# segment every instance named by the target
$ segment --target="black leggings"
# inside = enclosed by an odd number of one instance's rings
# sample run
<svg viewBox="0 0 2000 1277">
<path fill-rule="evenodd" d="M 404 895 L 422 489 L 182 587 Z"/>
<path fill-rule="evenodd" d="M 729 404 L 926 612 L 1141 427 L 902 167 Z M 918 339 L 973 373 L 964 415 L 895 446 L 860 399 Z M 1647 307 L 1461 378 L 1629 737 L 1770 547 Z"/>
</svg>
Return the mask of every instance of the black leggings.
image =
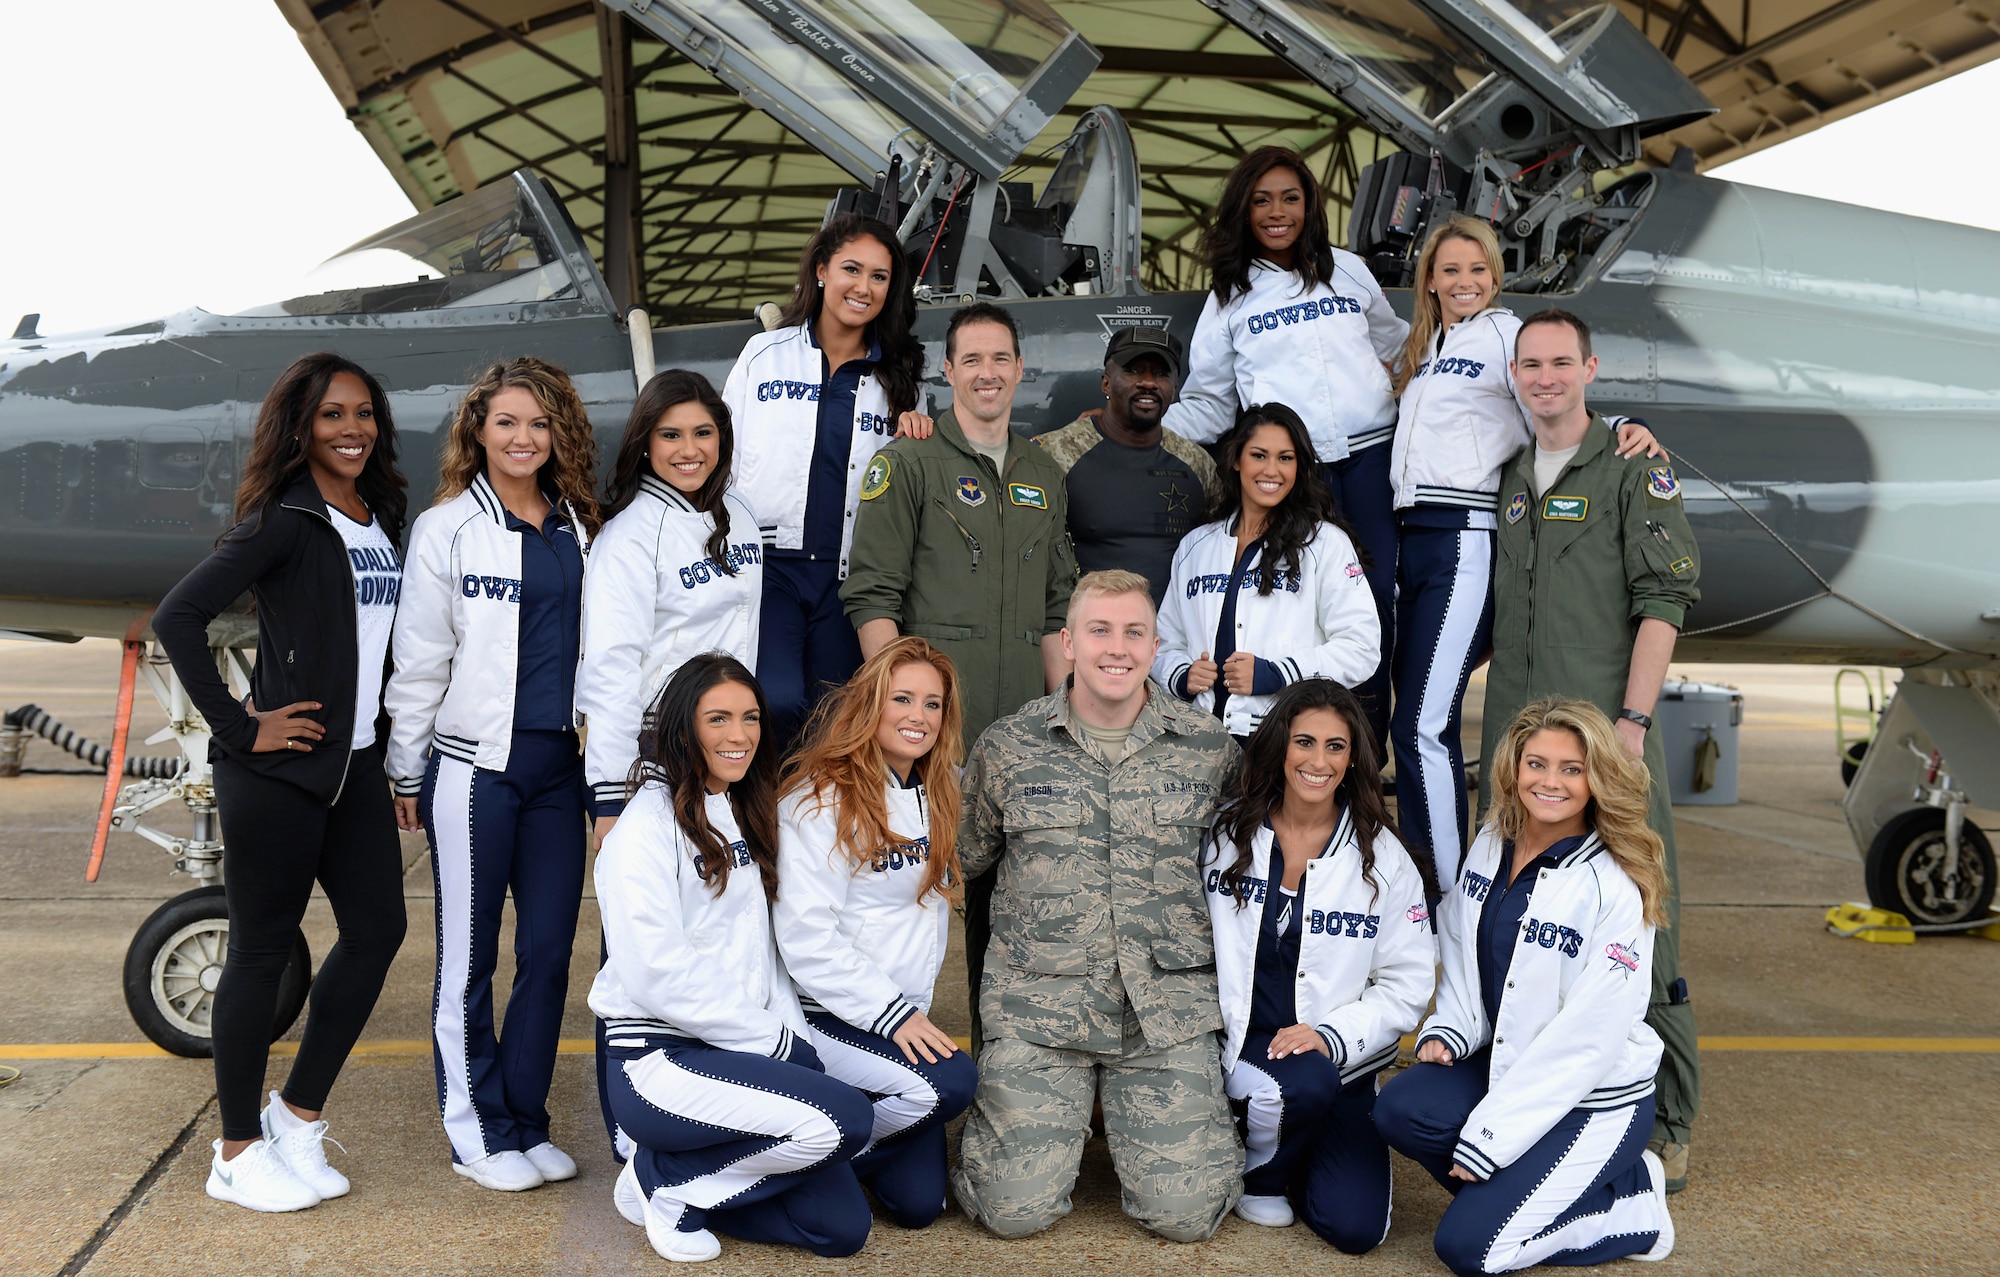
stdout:
<svg viewBox="0 0 2000 1277">
<path fill-rule="evenodd" d="M 224 757 L 213 761 L 213 775 L 224 838 L 225 887 L 230 919 L 228 954 L 214 1002 L 212 1025 L 217 1092 L 225 1140 L 258 1139 L 263 1086 L 280 982 L 315 881 L 324 887 L 338 926 L 338 938 L 313 981 L 305 1031 L 282 1097 L 298 1110 L 319 1111 L 376 1002 L 406 928 L 400 847 L 379 745 L 353 752 L 340 798 L 330 809 L 295 785 L 254 772 Z"/>
</svg>

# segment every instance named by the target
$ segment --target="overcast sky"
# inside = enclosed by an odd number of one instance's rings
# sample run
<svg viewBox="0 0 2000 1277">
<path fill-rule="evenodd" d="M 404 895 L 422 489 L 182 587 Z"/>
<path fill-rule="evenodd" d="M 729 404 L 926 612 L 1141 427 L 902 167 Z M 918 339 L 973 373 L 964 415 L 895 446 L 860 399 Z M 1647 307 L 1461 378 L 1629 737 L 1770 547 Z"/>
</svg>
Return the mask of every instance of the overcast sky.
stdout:
<svg viewBox="0 0 2000 1277">
<path fill-rule="evenodd" d="M 24 312 L 40 311 L 44 334 L 158 317 L 197 304 L 226 310 L 282 297 L 284 285 L 337 250 L 411 214 L 412 207 L 353 127 L 271 0 L 90 0 L 38 5 L 0 0 L 0 119 L 7 121 L 9 178 L 0 212 L 0 335 Z M 2000 93 L 2000 63 L 1993 63 L 1715 171 L 1731 180 L 2000 229 L 2000 176 L 1987 149 L 1970 155 L 1963 143 L 1970 130 L 1983 130 Z"/>
</svg>

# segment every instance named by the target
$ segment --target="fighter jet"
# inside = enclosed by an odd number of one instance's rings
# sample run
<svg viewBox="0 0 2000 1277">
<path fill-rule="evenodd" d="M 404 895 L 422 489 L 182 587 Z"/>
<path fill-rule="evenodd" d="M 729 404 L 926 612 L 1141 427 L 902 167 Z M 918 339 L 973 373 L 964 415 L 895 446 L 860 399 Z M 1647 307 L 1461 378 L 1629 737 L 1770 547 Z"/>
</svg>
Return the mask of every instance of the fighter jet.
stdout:
<svg viewBox="0 0 2000 1277">
<path fill-rule="evenodd" d="M 1518 9 L 1503 0 L 1369 0 L 1364 4 L 1203 0 L 1399 149 L 1361 171 L 1347 236 L 1407 314 L 1414 250 L 1435 220 L 1462 210 L 1496 224 L 1507 254 L 1506 303 L 1520 313 L 1560 304 L 1592 324 L 1601 365 L 1594 406 L 1644 417 L 1671 449 L 1704 558 L 1703 595 L 1678 648 L 1684 659 L 1887 664 L 1907 671 L 1850 789 L 1847 818 L 1868 859 L 1871 896 L 1928 927 L 1974 926 L 1986 917 L 2000 874 L 1966 807 L 2000 808 L 2000 577 L 1990 552 L 1999 531 L 2000 235 L 1734 185 L 1695 174 L 1690 155 L 1646 168 L 1644 147 L 1714 110 L 1692 81 L 1613 6 Z M 354 245 L 277 301 L 228 316 L 198 310 L 111 330 L 43 337 L 30 316 L 0 353 L 0 630 L 58 640 L 100 635 L 126 643 L 125 692 L 144 679 L 164 703 L 183 762 L 176 774 L 120 784 L 121 724 L 91 871 L 112 827 L 148 836 L 199 884 L 142 925 L 126 959 L 127 1000 L 144 1032 L 172 1051 L 203 1054 L 222 916 L 219 828 L 205 760 L 207 734 L 146 628 L 152 606 L 225 528 L 259 398 L 288 361 L 333 346 L 381 376 L 392 400 L 415 493 L 430 489 L 436 438 L 474 375 L 497 357 L 529 350 L 570 369 L 600 430 L 613 435 L 654 367 L 693 367 L 720 384 L 757 320 L 654 329 L 642 310 L 624 311 L 548 175 L 523 168 Z M 1131 131 L 1114 108 L 1082 110 L 1039 190 L 1009 171 L 1088 79 L 1099 52 L 1040 0 L 884 0 L 864 7 L 766 0 L 604 0 L 607 7 L 813 146 L 851 180 L 825 190 L 826 208 L 873 212 L 897 225 L 919 280 L 920 330 L 935 371 L 950 308 L 978 296 L 1012 305 L 1026 337 L 1017 429 L 1051 430 L 1098 403 L 1104 341 L 1116 327 L 1148 323 L 1190 336 L 1203 295 L 1141 288 L 1142 169 Z M 217 659 L 241 682 L 254 621 L 217 624 Z M 153 828 L 146 814 L 182 804 L 195 814 L 191 836 Z M 302 938 L 280 1033 L 302 1002 L 311 963 Z"/>
</svg>

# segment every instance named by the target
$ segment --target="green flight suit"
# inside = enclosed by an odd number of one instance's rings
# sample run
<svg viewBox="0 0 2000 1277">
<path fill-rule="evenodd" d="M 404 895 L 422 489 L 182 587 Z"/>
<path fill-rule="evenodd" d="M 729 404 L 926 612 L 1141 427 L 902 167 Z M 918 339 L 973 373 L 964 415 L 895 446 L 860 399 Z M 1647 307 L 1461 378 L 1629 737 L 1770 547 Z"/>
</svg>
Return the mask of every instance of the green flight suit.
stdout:
<svg viewBox="0 0 2000 1277">
<path fill-rule="evenodd" d="M 1687 608 L 1698 600 L 1699 557 L 1673 470 L 1653 459 L 1617 457 L 1614 433 L 1595 415 L 1578 451 L 1540 498 L 1534 493 L 1534 446 L 1524 449 L 1502 473 L 1494 580 L 1494 651 L 1487 677 L 1481 752 L 1481 809 L 1491 795 L 1490 765 L 1504 732 L 1523 706 L 1554 693 L 1590 701 L 1615 720 L 1622 707 L 1639 620 L 1652 617 L 1681 628 Z M 1680 991 L 1678 870 L 1664 749 L 1658 733 L 1649 733 L 1643 755 L 1652 777 L 1650 824 L 1665 842 L 1670 924 L 1654 940 L 1651 1005 L 1646 1019 L 1666 1047 L 1656 1082 L 1656 1137 L 1687 1145 L 1700 1102 L 1694 1014 Z"/>
<path fill-rule="evenodd" d="M 1030 440 L 1010 434 L 1005 474 L 996 474 L 992 462 L 971 447 L 950 409 L 939 415 L 929 439 L 896 438 L 875 454 L 864 477 L 842 603 L 856 630 L 871 619 L 895 620 L 901 633 L 926 639 L 952 659 L 959 675 L 967 747 L 989 724 L 1046 693 L 1040 640 L 1061 630 L 1077 571 L 1066 531 L 1067 506 L 1062 469 Z"/>
<path fill-rule="evenodd" d="M 939 414 L 929 439 L 896 438 L 874 455 L 864 476 L 842 603 L 855 629 L 878 617 L 894 620 L 903 634 L 924 638 L 952 659 L 958 675 L 966 752 L 988 725 L 1046 694 L 1041 640 L 1062 630 L 1077 571 L 1067 532 L 1067 504 L 1063 470 L 1044 450 L 1010 431 L 1004 474 L 969 444 L 952 410 Z M 968 977 L 975 1053 L 983 1046 L 978 999 L 987 945 L 993 880 L 991 873 L 969 878 L 964 895 Z"/>
</svg>

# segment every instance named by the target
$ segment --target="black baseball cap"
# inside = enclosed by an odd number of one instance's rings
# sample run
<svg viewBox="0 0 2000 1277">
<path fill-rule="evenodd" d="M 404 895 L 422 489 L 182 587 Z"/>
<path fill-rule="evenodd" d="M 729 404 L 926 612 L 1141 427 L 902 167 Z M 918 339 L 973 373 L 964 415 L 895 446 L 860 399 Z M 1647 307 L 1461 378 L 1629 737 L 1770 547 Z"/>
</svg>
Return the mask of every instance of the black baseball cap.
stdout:
<svg viewBox="0 0 2000 1277">
<path fill-rule="evenodd" d="M 1107 362 L 1115 361 L 1122 367 L 1128 367 L 1133 360 L 1143 355 L 1154 355 L 1165 360 L 1177 381 L 1186 374 L 1182 342 L 1163 326 L 1135 325 L 1116 330 L 1109 338 L 1105 354 Z"/>
</svg>

